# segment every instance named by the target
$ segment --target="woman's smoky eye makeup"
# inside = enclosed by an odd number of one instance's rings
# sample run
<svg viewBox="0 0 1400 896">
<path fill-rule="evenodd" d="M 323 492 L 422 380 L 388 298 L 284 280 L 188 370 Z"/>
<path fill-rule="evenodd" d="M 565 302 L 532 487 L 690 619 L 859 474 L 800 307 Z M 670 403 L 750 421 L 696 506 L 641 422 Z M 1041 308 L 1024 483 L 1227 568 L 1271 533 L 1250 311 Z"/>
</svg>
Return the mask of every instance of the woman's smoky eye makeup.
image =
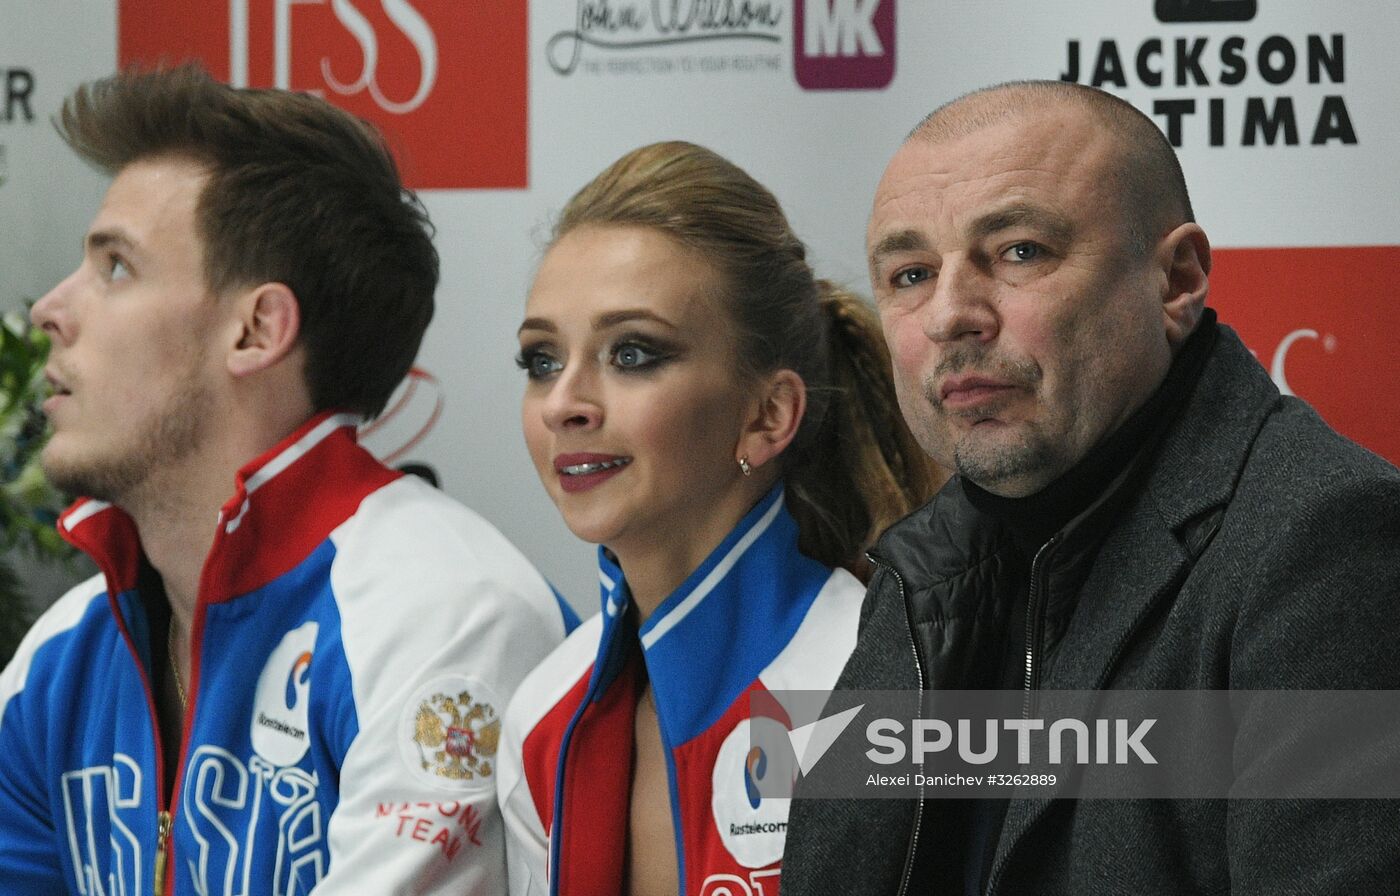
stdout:
<svg viewBox="0 0 1400 896">
<path fill-rule="evenodd" d="M 562 369 L 562 364 L 552 356 L 546 346 L 542 344 L 537 343 L 523 345 L 520 352 L 515 358 L 515 364 L 524 371 L 529 379 L 534 380 L 542 379 Z"/>
<path fill-rule="evenodd" d="M 621 373 L 638 374 L 650 372 L 681 356 L 684 350 L 678 342 L 634 331 L 625 331 L 608 338 L 600 351 L 599 359 Z M 561 371 L 565 366 L 557 346 L 549 341 L 531 341 L 523 344 L 514 361 L 530 380 L 543 380 Z"/>
<path fill-rule="evenodd" d="M 626 333 L 613 340 L 609 352 L 609 360 L 612 366 L 623 372 L 640 372 L 649 371 L 675 358 L 679 353 L 678 347 L 663 340 L 659 340 L 637 333 Z"/>
</svg>

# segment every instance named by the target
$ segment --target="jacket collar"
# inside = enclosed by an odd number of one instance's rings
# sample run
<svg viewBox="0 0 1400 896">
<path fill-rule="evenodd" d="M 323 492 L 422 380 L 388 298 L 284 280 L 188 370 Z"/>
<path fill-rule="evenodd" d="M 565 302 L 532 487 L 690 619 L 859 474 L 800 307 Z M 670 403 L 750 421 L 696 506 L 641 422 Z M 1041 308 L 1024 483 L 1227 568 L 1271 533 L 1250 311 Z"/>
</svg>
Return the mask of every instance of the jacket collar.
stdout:
<svg viewBox="0 0 1400 896">
<path fill-rule="evenodd" d="M 383 467 L 355 443 L 357 416 L 324 411 L 236 473 L 234 493 L 218 513 L 214 540 L 200 577 L 200 602 L 221 602 L 261 587 L 297 565 L 330 535 L 331 531 L 352 514 L 366 495 L 402 474 Z M 58 520 L 60 535 L 92 557 L 106 577 L 112 594 L 131 590 L 136 585 L 142 550 L 136 525 L 125 511 L 104 501 L 79 499 Z"/>
<path fill-rule="evenodd" d="M 1232 496 L 1255 437 L 1280 400 L 1280 394 L 1267 373 L 1230 328 L 1221 326 L 1218 344 L 1207 364 L 1189 407 L 1169 433 L 1147 486 L 1162 522 L 1174 532 L 1212 508 L 1227 503 Z"/>
<path fill-rule="evenodd" d="M 773 660 L 796 631 L 811 604 L 831 574 L 831 569 L 799 553 L 797 524 L 787 510 L 781 484 L 766 494 L 725 538 L 639 628 L 632 621 L 630 592 L 621 568 L 600 548 L 599 560 L 605 619 L 593 684 L 605 688 L 632 649 L 640 645 L 667 743 L 674 747 L 693 738 L 714 723 Z"/>
<path fill-rule="evenodd" d="M 1146 482 L 1118 518 L 1100 551 L 1061 646 L 1063 659 L 1054 677 L 1061 687 L 1102 688 L 1126 637 L 1159 598 L 1170 592 L 1208 542 L 1220 514 L 1232 496 L 1255 437 L 1278 400 L 1279 392 L 1233 332 L 1222 326 L 1220 339 L 1186 408 L 1166 436 L 1147 473 Z"/>
</svg>

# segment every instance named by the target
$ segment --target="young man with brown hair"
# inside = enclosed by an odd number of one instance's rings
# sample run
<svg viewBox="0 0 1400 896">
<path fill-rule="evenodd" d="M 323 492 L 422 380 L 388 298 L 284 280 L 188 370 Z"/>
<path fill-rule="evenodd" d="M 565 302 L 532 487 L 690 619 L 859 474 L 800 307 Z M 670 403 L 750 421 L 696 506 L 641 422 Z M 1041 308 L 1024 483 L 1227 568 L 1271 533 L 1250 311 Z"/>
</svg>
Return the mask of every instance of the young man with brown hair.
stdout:
<svg viewBox="0 0 1400 896">
<path fill-rule="evenodd" d="M 314 97 L 278 91 L 234 90 L 189 67 L 152 73 L 126 73 L 79 89 L 64 106 L 59 131 L 80 154 L 115 176 L 87 236 L 80 267 L 34 306 L 31 317 L 52 339 L 45 468 L 58 485 L 83 496 L 59 521 L 64 536 L 94 557 L 102 573 L 65 596 L 37 623 L 0 681 L 0 878 L 7 893 L 496 893 L 503 885 L 503 847 L 493 788 L 498 716 L 519 679 L 565 634 L 561 609 L 545 581 L 492 526 L 424 483 L 385 468 L 355 443 L 356 423 L 380 412 L 411 364 L 431 315 L 439 265 L 424 208 L 401 185 L 393 160 L 372 128 Z"/>
</svg>

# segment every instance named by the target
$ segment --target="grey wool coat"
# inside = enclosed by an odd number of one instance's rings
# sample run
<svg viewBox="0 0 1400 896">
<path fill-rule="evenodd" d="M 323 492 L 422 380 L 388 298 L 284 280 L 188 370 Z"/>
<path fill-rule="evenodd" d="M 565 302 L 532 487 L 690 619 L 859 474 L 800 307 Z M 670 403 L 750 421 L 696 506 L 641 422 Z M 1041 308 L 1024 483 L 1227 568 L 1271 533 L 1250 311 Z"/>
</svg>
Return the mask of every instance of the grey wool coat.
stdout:
<svg viewBox="0 0 1400 896">
<path fill-rule="evenodd" d="M 1303 401 L 1281 395 L 1232 331 L 1222 326 L 1195 387 L 1132 491 L 1114 511 L 1105 537 L 1086 553 L 1061 552 L 1074 588 L 1055 590 L 1052 567 L 1042 688 L 1063 690 L 1400 689 L 1400 470 L 1335 433 Z M 1260 894 L 1369 894 L 1400 891 L 1400 802 L 1387 800 L 1089 800 L 1014 798 L 1009 801 L 986 883 L 991 894 Z M 1008 535 L 968 503 L 955 480 L 926 506 L 888 530 L 871 555 L 879 562 L 864 605 L 858 643 L 836 686 L 841 689 L 992 688 L 988 674 L 1006 645 Z M 806 799 L 800 780 L 790 816 L 782 882 L 783 895 L 964 893 L 959 860 L 932 871 L 929 858 L 966 843 L 965 821 L 952 801 Z"/>
</svg>

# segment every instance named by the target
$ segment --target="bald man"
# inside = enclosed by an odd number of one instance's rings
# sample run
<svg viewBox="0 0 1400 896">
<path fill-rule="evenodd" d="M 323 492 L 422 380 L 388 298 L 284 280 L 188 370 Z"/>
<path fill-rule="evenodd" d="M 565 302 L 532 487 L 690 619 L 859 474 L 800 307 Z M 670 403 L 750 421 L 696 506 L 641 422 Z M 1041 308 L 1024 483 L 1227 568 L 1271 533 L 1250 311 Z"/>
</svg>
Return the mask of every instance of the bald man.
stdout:
<svg viewBox="0 0 1400 896">
<path fill-rule="evenodd" d="M 871 553 L 875 566 L 858 643 L 838 686 L 845 689 L 1022 689 L 1028 705 L 1044 690 L 1269 690 L 1400 689 L 1400 667 L 1389 648 L 1400 636 L 1400 471 L 1330 430 L 1302 401 L 1281 395 L 1238 338 L 1206 305 L 1211 246 L 1193 214 L 1179 163 L 1153 121 L 1107 93 L 1058 81 L 1000 85 L 956 100 L 930 115 L 898 150 L 879 186 L 867 231 L 870 271 L 904 414 L 928 454 L 957 473 L 932 503 L 890 529 Z M 1007 799 L 991 791 L 969 800 L 797 800 L 789 825 L 782 894 L 853 893 L 1021 894 L 1355 893 L 1391 890 L 1400 876 L 1400 811 L 1394 801 Z"/>
</svg>

